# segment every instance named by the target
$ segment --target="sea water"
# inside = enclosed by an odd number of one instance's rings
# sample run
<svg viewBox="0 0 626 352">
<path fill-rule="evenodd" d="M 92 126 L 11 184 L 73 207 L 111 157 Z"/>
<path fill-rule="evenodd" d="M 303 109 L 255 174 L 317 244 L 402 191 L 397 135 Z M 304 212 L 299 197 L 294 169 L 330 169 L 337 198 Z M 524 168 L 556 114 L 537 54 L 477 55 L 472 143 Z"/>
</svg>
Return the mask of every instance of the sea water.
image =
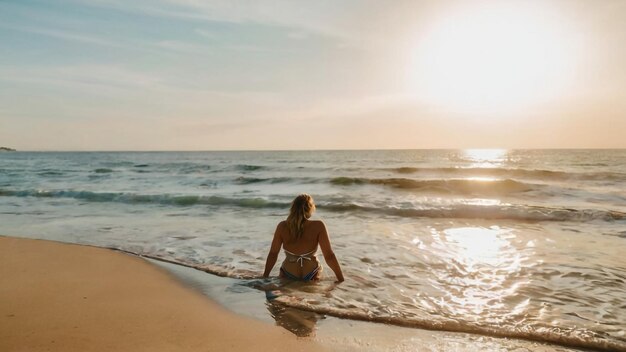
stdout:
<svg viewBox="0 0 626 352">
<path fill-rule="evenodd" d="M 626 350 L 626 150 L 391 150 L 383 151 L 161 152 L 17 152 L 0 154 L 0 234 L 112 247 L 189 266 L 236 279 L 237 286 L 277 288 L 282 295 L 276 300 L 285 306 L 339 317 L 431 329 L 530 339 L 566 345 L 611 350 Z M 303 191 L 312 195 L 317 203 L 315 218 L 324 220 L 347 281 L 335 286 L 333 272 L 326 267 L 323 281 L 313 284 L 288 284 L 260 278 L 276 223 L 286 218 L 291 200 Z"/>
</svg>

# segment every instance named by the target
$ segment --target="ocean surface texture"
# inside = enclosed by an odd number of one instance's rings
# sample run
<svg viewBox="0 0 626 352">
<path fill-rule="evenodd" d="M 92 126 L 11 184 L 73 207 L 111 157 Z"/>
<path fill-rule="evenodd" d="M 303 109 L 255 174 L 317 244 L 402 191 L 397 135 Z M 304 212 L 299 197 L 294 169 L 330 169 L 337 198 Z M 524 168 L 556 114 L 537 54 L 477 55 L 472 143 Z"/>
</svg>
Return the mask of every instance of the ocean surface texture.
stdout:
<svg viewBox="0 0 626 352">
<path fill-rule="evenodd" d="M 36 153 L 0 153 L 0 234 L 49 239 L 117 248 L 171 261 L 236 279 L 243 288 L 276 286 L 284 294 L 276 300 L 287 306 L 339 317 L 431 329 L 467 332 L 496 336 L 518 337 L 570 346 L 626 351 L 626 150 L 409 150 L 393 151 L 196 152 Z M 312 194 L 319 208 L 314 217 L 325 220 L 347 280 L 335 286 L 333 273 L 326 267 L 324 281 L 314 284 L 289 284 L 259 279 L 276 224 L 287 216 L 290 201 L 301 192 Z"/>
</svg>

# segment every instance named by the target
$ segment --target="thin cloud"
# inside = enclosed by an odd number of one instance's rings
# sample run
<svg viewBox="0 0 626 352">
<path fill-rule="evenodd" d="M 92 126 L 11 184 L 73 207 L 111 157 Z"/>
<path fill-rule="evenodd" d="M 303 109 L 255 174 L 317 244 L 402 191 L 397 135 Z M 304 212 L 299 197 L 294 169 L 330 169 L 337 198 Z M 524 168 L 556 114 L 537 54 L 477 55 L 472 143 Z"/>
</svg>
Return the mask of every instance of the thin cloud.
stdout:
<svg viewBox="0 0 626 352">
<path fill-rule="evenodd" d="M 41 35 L 64 40 L 96 45 L 114 47 L 122 47 L 119 43 L 93 36 L 78 34 L 62 30 L 46 28 L 21 26 L 9 25 L 0 23 L 0 27 L 16 31 Z"/>
<path fill-rule="evenodd" d="M 266 52 L 270 50 L 266 48 L 258 45 L 254 45 L 248 44 L 249 45 L 241 44 L 225 43 L 221 43 L 220 46 L 221 48 L 235 51 L 246 52 Z M 201 29 L 196 29 L 195 33 L 207 39 L 212 42 L 220 37 L 214 33 Z M 274 48 L 273 51 L 281 50 L 279 51 L 284 51 L 287 49 L 278 49 Z"/>
<path fill-rule="evenodd" d="M 114 89 L 126 88 L 127 89 L 134 89 L 138 88 L 149 89 L 156 87 L 162 82 L 162 79 L 156 76 L 127 69 L 121 66 L 113 65 L 80 65 L 78 66 L 40 67 L 4 67 L 0 68 L 0 78 L 5 81 L 32 83 L 43 83 L 55 85 L 72 86 L 78 87 L 83 86 L 95 86 L 106 87 Z"/>
<path fill-rule="evenodd" d="M 299 3 L 291 1 L 274 0 L 266 1 L 209 1 L 183 0 L 164 0 L 169 4 L 187 10 L 173 13 L 177 16 L 238 24 L 248 23 L 295 29 L 302 33 L 312 33 L 342 40 L 349 40 L 354 39 L 350 32 L 340 26 L 338 21 L 334 20 L 335 13 L 340 12 L 341 7 L 334 2 L 319 2 Z"/>
<path fill-rule="evenodd" d="M 178 53 L 195 54 L 199 54 L 207 52 L 207 46 L 200 45 L 192 43 L 176 40 L 164 40 L 154 43 L 153 45 L 158 48 Z"/>
<path fill-rule="evenodd" d="M 293 29 L 295 32 L 315 34 L 346 41 L 351 41 L 361 34 L 357 31 L 351 31 L 344 27 L 345 19 L 340 20 L 340 16 L 347 14 L 342 12 L 335 2 L 315 2 L 301 3 L 277 0 L 263 1 L 204 1 L 182 0 L 140 1 L 129 2 L 123 1 L 95 1 L 76 0 L 72 2 L 87 6 L 113 9 L 120 11 L 148 16 L 166 17 L 202 21 L 238 24 L 253 24 Z"/>
</svg>

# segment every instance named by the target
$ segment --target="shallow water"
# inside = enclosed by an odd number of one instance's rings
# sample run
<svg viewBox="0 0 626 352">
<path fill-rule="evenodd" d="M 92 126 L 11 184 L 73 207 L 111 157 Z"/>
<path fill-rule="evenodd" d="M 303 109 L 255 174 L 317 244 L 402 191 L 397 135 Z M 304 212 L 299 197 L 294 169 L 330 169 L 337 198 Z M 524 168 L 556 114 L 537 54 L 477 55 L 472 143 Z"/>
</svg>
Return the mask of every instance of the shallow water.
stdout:
<svg viewBox="0 0 626 352">
<path fill-rule="evenodd" d="M 626 150 L 560 150 L 501 151 L 410 150 L 402 151 L 84 153 L 0 153 L 0 233 L 114 247 L 177 262 L 234 278 L 243 287 L 267 286 L 267 282 L 259 280 L 275 224 L 286 216 L 290 200 L 301 191 L 313 194 L 319 207 L 316 216 L 325 221 L 348 280 L 335 287 L 330 269 L 321 284 L 284 284 L 273 280 L 283 294 L 277 301 L 289 307 L 353 319 L 385 322 L 405 326 L 524 338 L 590 348 L 626 350 L 626 261 L 622 258 L 626 244 Z"/>
</svg>

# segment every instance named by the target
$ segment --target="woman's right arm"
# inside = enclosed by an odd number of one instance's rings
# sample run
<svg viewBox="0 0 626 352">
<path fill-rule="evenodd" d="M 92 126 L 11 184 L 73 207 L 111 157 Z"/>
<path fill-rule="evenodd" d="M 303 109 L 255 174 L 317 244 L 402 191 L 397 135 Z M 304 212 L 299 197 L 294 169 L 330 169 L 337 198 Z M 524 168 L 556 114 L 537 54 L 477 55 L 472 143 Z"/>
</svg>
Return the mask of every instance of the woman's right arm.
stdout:
<svg viewBox="0 0 626 352">
<path fill-rule="evenodd" d="M 337 258 L 332 249 L 328 232 L 324 223 L 320 221 L 321 227 L 319 238 L 319 243 L 325 260 L 328 266 L 332 269 L 336 276 L 338 282 L 344 281 L 343 274 Z"/>
<path fill-rule="evenodd" d="M 273 238 L 267 258 L 264 272 L 263 277 L 267 278 L 274 266 L 277 260 L 280 249 L 282 245 L 282 238 L 280 234 L 281 228 L 284 222 L 280 222 L 275 231 Z"/>
</svg>

